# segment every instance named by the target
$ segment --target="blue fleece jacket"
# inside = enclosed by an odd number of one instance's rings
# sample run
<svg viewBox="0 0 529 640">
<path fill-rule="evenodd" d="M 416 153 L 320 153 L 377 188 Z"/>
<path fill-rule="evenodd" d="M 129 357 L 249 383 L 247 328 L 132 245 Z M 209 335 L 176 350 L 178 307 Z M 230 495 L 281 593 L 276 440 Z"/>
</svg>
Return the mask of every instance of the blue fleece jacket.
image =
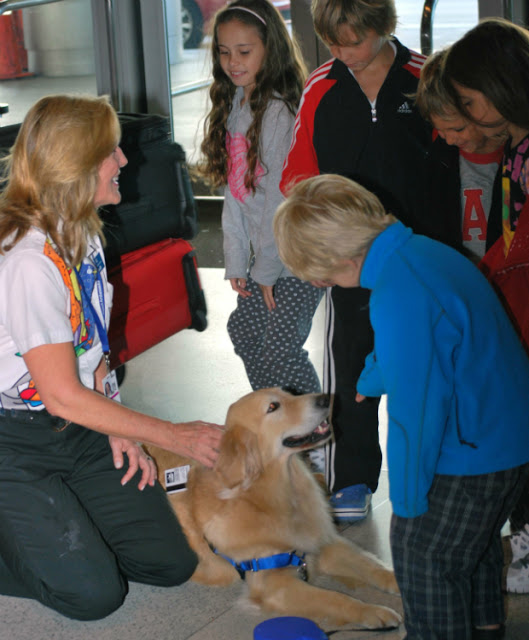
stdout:
<svg viewBox="0 0 529 640">
<path fill-rule="evenodd" d="M 357 386 L 358 393 L 368 396 L 388 395 L 388 437 L 387 450 L 391 499 L 394 512 L 401 517 L 415 517 L 427 511 L 429 490 L 435 474 L 462 475 L 479 475 L 512 468 L 529 461 L 529 361 L 513 328 L 494 291 L 475 265 L 449 247 L 412 232 L 399 222 L 390 226 L 375 239 L 368 252 L 361 270 L 360 285 L 371 290 L 370 316 L 375 335 L 374 350 L 368 357 Z"/>
</svg>

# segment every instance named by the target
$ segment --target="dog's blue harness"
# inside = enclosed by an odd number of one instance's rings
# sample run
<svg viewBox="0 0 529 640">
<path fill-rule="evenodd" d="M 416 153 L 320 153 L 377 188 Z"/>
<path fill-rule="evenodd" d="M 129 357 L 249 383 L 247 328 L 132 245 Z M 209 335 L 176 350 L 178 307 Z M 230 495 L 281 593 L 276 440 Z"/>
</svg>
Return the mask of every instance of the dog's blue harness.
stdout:
<svg viewBox="0 0 529 640">
<path fill-rule="evenodd" d="M 302 579 L 307 580 L 306 569 L 305 554 L 300 556 L 295 551 L 271 555 L 263 558 L 256 558 L 243 561 L 238 563 L 231 558 L 221 553 L 217 549 L 213 549 L 214 553 L 220 556 L 229 562 L 238 572 L 242 579 L 245 579 L 245 575 L 247 571 L 256 572 L 262 570 L 281 568 L 291 566 L 298 567 L 298 571 L 301 575 Z"/>
</svg>

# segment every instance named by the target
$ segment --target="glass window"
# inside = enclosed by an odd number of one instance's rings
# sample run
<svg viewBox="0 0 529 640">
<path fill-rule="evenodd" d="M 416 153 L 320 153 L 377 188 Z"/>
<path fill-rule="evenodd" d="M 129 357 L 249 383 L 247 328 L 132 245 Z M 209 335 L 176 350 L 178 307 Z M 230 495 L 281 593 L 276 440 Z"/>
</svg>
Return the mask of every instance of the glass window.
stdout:
<svg viewBox="0 0 529 640">
<path fill-rule="evenodd" d="M 458 39 L 478 22 L 478 0 L 471 1 L 467 0 L 438 0 L 434 13 L 433 28 L 433 47 L 434 51 L 449 45 Z M 420 0 L 395 0 L 399 22 L 396 34 L 403 44 L 416 51 L 421 51 L 420 38 L 421 19 L 424 1 Z"/>
<path fill-rule="evenodd" d="M 7 12 L 0 16 L 0 103 L 7 104 L 8 112 L 0 117 L 0 126 L 21 122 L 30 106 L 42 96 L 53 93 L 80 92 L 97 95 L 92 28 L 91 3 L 73 0 L 43 5 L 12 12 Z"/>
<path fill-rule="evenodd" d="M 81 92 L 97 94 L 92 29 L 91 3 L 83 0 L 65 0 L 33 7 L 15 12 L 7 12 L 0 17 L 0 102 L 8 105 L 9 111 L 0 117 L 0 126 L 21 122 L 30 105 L 43 95 L 60 92 Z M 166 0 L 166 9 L 174 138 L 183 145 L 190 163 L 196 162 L 202 135 L 202 124 L 208 108 L 208 89 L 210 73 L 208 25 L 214 14 L 227 0 Z M 433 43 L 435 49 L 449 45 L 478 21 L 478 2 L 463 2 L 459 0 L 438 0 L 434 16 Z M 399 21 L 397 36 L 410 48 L 420 50 L 420 24 L 423 1 L 419 0 L 396 0 Z M 286 0 L 274 0 L 288 22 L 290 16 L 290 3 Z"/>
</svg>

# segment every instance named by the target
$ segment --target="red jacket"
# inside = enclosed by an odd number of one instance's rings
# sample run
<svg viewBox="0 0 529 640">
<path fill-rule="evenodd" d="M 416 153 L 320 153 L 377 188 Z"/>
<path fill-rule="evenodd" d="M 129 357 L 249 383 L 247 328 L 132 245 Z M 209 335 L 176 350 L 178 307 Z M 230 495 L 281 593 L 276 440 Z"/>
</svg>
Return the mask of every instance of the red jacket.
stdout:
<svg viewBox="0 0 529 640">
<path fill-rule="evenodd" d="M 501 236 L 486 254 L 480 263 L 480 267 L 497 291 L 521 338 L 526 350 L 529 355 L 529 199 L 527 199 L 520 215 L 515 233 L 507 256 L 504 255 L 504 240 Z"/>
</svg>

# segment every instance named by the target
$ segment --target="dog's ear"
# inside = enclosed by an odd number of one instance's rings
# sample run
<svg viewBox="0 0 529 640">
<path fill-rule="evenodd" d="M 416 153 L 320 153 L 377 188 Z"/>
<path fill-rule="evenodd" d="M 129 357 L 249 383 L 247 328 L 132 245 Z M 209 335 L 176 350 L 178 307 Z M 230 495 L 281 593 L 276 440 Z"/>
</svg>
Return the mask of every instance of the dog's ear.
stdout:
<svg viewBox="0 0 529 640">
<path fill-rule="evenodd" d="M 258 446 L 257 436 L 249 430 L 241 426 L 234 426 L 225 432 L 222 439 L 219 456 L 215 468 L 224 481 L 226 488 L 232 490 L 229 494 L 233 495 L 233 490 L 248 488 L 263 469 L 262 461 Z"/>
</svg>

